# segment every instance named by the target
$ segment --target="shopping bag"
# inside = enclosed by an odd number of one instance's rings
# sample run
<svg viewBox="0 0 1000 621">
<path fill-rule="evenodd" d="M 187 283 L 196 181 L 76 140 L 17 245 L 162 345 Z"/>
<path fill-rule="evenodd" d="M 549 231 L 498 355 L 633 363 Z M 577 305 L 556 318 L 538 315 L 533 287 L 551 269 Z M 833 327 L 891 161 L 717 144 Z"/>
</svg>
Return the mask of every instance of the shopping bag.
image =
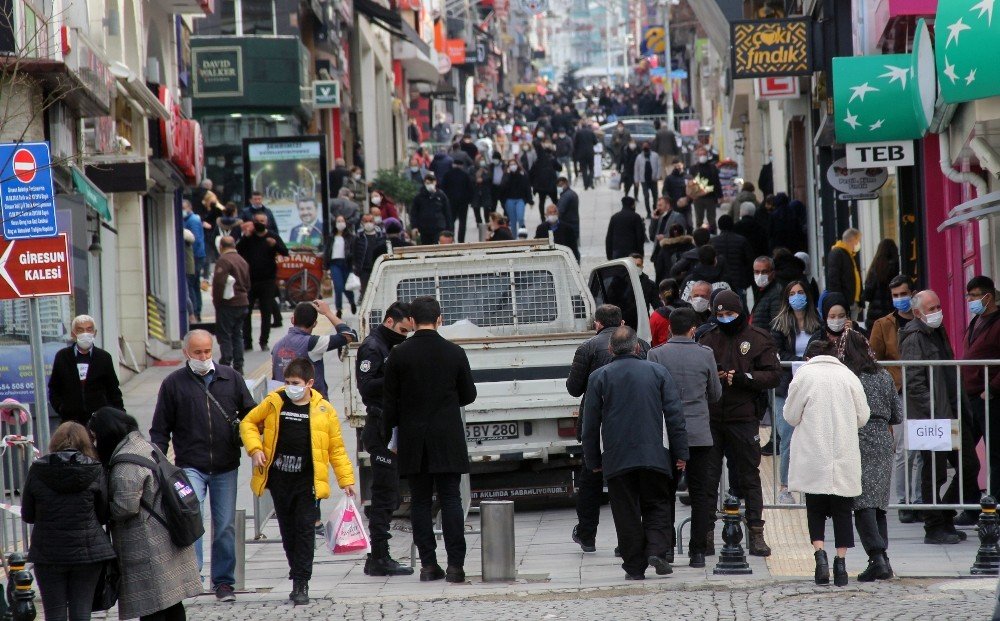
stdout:
<svg viewBox="0 0 1000 621">
<path fill-rule="evenodd" d="M 615 172 L 610 175 L 609 183 L 608 185 L 610 190 L 619 190 L 621 183 L 621 174 Z"/>
<path fill-rule="evenodd" d="M 355 292 L 359 292 L 361 288 L 361 282 L 359 277 L 355 273 L 350 273 L 347 278 L 345 284 L 345 289 L 349 291 Z"/>
<path fill-rule="evenodd" d="M 370 551 L 370 539 L 362 523 L 360 515 L 352 498 L 345 495 L 340 501 L 326 523 L 326 535 L 327 549 L 334 554 L 345 554 L 366 553 Z"/>
</svg>

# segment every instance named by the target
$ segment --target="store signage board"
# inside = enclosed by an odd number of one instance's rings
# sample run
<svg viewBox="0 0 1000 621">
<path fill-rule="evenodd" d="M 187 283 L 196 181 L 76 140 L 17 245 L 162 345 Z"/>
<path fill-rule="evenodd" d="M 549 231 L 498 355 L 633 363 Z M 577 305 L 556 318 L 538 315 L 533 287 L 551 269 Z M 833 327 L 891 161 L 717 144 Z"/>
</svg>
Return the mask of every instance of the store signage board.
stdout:
<svg viewBox="0 0 1000 621">
<path fill-rule="evenodd" d="M 49 144 L 45 142 L 0 144 L 0 161 L 3 165 L 0 175 L 0 215 L 3 221 L 3 237 L 8 240 L 52 237 L 58 234 L 56 219 Z"/>
<path fill-rule="evenodd" d="M 0 299 L 13 299 L 57 295 L 70 295 L 72 291 L 70 272 L 68 243 L 66 234 L 62 233 L 55 237 L 13 240 L 0 239 Z"/>
<path fill-rule="evenodd" d="M 759 78 L 754 81 L 755 93 L 756 99 L 761 101 L 787 99 L 794 99 L 800 97 L 799 88 L 799 81 L 797 77 L 772 77 L 768 78 Z"/>
<path fill-rule="evenodd" d="M 848 166 L 845 158 L 840 158 L 833 162 L 827 172 L 827 180 L 835 190 L 852 198 L 858 195 L 868 194 L 876 191 L 886 183 L 888 176 L 887 169 L 875 166 L 861 169 L 853 169 Z"/>
<path fill-rule="evenodd" d="M 813 69 L 812 34 L 813 21 L 809 18 L 792 19 L 738 20 L 731 22 L 731 66 L 733 79 L 781 76 L 800 76 L 809 75 Z"/>
<path fill-rule="evenodd" d="M 192 63 L 194 67 L 194 81 L 193 98 L 230 97 L 243 97 L 243 91 L 242 46 L 219 46 L 217 47 L 200 47 L 192 49 Z"/>
<path fill-rule="evenodd" d="M 855 143 L 845 145 L 846 151 L 846 165 L 853 169 L 862 169 L 874 166 L 892 167 L 903 166 L 913 166 L 915 162 L 914 141 L 892 141 L 890 142 Z"/>
<path fill-rule="evenodd" d="M 1000 94 L 1000 38 L 1000 7 L 996 7 L 993 0 L 949 0 L 938 2 L 935 20 L 936 40 L 936 66 L 942 98 L 948 104 L 989 98 Z"/>
<path fill-rule="evenodd" d="M 327 109 L 338 108 L 341 106 L 340 95 L 340 83 L 335 80 L 318 80 L 313 82 L 314 107 L 318 109 Z"/>
</svg>

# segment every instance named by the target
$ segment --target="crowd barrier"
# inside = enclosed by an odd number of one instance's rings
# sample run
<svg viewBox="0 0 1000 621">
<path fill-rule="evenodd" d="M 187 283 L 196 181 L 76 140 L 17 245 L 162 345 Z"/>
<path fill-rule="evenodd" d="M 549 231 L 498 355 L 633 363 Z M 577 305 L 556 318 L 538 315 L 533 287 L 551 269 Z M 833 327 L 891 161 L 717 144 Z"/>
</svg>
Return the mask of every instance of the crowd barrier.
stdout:
<svg viewBox="0 0 1000 621">
<path fill-rule="evenodd" d="M 11 411 L 13 415 L 9 421 L 0 422 L 0 553 L 5 556 L 11 552 L 27 552 L 30 530 L 30 525 L 24 523 L 20 514 L 20 496 L 26 476 L 32 462 L 38 454 L 33 442 L 32 416 L 26 416 L 26 421 L 21 423 L 20 412 L 28 413 L 26 406 L 15 406 Z"/>
</svg>

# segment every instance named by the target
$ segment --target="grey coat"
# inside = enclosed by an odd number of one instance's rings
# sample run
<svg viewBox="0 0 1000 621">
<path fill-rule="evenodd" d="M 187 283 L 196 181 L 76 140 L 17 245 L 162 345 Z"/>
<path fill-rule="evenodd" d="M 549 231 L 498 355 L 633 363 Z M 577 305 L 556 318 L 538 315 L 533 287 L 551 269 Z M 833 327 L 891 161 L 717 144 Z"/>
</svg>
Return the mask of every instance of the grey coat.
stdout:
<svg viewBox="0 0 1000 621">
<path fill-rule="evenodd" d="M 959 399 L 963 397 L 956 388 L 955 367 L 906 366 L 904 371 L 905 375 L 905 393 L 908 419 L 956 419 L 959 411 Z M 916 361 L 954 360 L 955 358 L 944 327 L 933 329 L 918 318 L 907 323 L 898 333 L 900 360 Z M 963 411 L 968 407 L 963 404 Z"/>
<path fill-rule="evenodd" d="M 590 378 L 585 398 L 582 438 L 586 465 L 593 470 L 602 469 L 606 480 L 637 469 L 649 469 L 671 476 L 674 460 L 689 460 L 689 450 L 682 405 L 677 387 L 665 368 L 632 355 L 623 355 L 595 371 Z M 669 451 L 664 445 L 664 434 L 669 440 Z"/>
<path fill-rule="evenodd" d="M 716 361 L 713 351 L 686 337 L 673 336 L 665 343 L 648 351 L 648 359 L 665 367 L 670 373 L 680 392 L 686 423 L 689 446 L 713 446 L 713 441 L 710 428 L 708 404 L 718 401 L 722 393 L 721 383 L 718 377 Z"/>
<path fill-rule="evenodd" d="M 864 389 L 870 411 L 870 417 L 867 423 L 858 431 L 862 474 L 862 493 L 853 500 L 853 509 L 876 508 L 885 511 L 889 505 L 894 455 L 894 441 L 888 425 L 902 423 L 902 415 L 894 383 L 891 376 L 885 369 L 879 369 L 877 374 L 862 373 L 859 378 Z"/>
<path fill-rule="evenodd" d="M 159 485 L 151 470 L 135 464 L 119 463 L 112 466 L 109 479 L 112 540 L 120 563 L 122 575 L 119 591 L 118 611 L 120 619 L 132 619 L 152 614 L 170 607 L 183 600 L 200 594 L 202 589 L 193 545 L 180 550 L 173 544 L 168 531 L 140 505 L 141 499 L 162 512 Z M 116 449 L 113 455 L 130 454 L 148 458 L 154 448 L 139 432 L 131 432 Z"/>
</svg>

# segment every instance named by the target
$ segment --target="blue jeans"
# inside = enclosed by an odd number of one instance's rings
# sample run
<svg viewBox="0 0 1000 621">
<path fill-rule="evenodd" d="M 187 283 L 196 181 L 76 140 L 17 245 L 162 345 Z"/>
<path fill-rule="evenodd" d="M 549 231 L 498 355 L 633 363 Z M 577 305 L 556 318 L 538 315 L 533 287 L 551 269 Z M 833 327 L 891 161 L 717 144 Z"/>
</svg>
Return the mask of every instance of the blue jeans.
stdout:
<svg viewBox="0 0 1000 621">
<path fill-rule="evenodd" d="M 794 427 L 787 422 L 783 416 L 783 409 L 787 398 L 775 395 L 774 402 L 774 411 L 772 416 L 772 420 L 774 427 L 777 431 L 780 439 L 779 446 L 780 454 L 779 477 L 779 481 L 782 486 L 787 486 L 790 456 L 790 446 L 792 439 Z"/>
<path fill-rule="evenodd" d="M 345 290 L 346 280 L 351 271 L 346 259 L 332 259 L 330 268 L 331 278 L 334 288 L 335 309 L 339 311 L 342 307 L 343 296 L 346 296 L 349 303 L 353 308 L 355 305 L 355 295 L 353 291 Z"/>
<path fill-rule="evenodd" d="M 208 493 L 212 520 L 212 539 L 211 580 L 213 588 L 221 584 L 227 584 L 231 586 L 235 584 L 235 523 L 238 476 L 238 469 L 216 474 L 206 474 L 192 468 L 183 468 L 193 484 L 196 495 L 202 506 L 203 514 L 205 497 Z M 204 563 L 202 538 L 195 542 L 195 550 L 200 573 Z"/>
<path fill-rule="evenodd" d="M 525 201 L 520 199 L 507 199 L 504 204 L 504 209 L 510 224 L 514 229 L 514 235 L 517 239 L 517 231 L 521 228 L 526 228 L 525 221 Z"/>
</svg>

